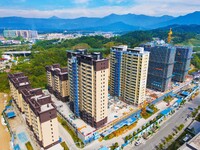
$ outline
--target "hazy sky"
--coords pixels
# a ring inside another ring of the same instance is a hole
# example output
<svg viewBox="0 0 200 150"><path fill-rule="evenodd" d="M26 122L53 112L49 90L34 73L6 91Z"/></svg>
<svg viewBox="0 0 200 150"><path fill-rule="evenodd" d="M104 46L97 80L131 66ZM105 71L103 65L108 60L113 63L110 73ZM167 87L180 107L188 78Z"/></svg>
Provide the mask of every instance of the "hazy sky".
<svg viewBox="0 0 200 150"><path fill-rule="evenodd" d="M0 17L11 16L35 17L40 18L38 17L45 18L55 16L63 18L73 18L85 16L90 17L102 17L112 13L121 14L133 13L134 14L141 14L158 16L165 15L171 15L175 16L182 15L192 12L200 10L200 0L0 0Z"/></svg>

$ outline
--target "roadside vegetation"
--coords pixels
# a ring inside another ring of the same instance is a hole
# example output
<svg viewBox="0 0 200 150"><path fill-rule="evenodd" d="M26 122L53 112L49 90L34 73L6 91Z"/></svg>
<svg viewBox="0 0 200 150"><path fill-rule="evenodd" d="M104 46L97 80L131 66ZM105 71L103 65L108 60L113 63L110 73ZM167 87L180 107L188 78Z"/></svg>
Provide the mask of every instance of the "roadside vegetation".
<svg viewBox="0 0 200 150"><path fill-rule="evenodd" d="M177 139L177 135L181 133L178 132L181 132L183 130L184 126L185 125L181 124L175 128L173 132L168 135L169 136L164 137L164 139L160 140L163 142L161 143L156 146L157 150L168 149L166 150L178 149L181 145L182 141L181 141L185 135L189 132L184 131ZM175 138L176 140L173 143L173 141Z"/></svg>

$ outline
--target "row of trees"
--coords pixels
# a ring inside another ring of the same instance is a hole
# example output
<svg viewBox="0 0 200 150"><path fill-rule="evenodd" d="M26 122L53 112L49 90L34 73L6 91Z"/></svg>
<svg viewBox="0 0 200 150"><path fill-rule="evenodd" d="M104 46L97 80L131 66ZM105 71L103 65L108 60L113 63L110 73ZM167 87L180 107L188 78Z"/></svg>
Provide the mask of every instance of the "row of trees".
<svg viewBox="0 0 200 150"><path fill-rule="evenodd" d="M181 131L184 127L183 123L182 125L181 123L180 125L176 127L177 128L173 130L175 131L171 134L170 134L163 139L162 142L163 143L160 143L157 147L157 149L161 150L166 148L172 141L174 137L178 134L178 131Z"/></svg>

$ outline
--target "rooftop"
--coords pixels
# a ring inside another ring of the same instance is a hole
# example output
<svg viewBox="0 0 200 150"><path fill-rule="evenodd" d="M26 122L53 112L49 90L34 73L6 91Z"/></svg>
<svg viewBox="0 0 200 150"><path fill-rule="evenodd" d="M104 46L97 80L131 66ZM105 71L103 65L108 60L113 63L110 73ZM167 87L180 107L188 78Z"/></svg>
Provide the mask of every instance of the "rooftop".
<svg viewBox="0 0 200 150"><path fill-rule="evenodd" d="M53 107L52 103L48 103L48 104L41 105L40 109L41 107L41 112L45 112L49 110L54 109L54 105Z"/></svg>
<svg viewBox="0 0 200 150"><path fill-rule="evenodd" d="M16 88L21 87L26 85L30 85L29 81L27 76L26 76L22 73L16 73L14 74L9 74L8 76L9 80L13 83Z"/></svg>

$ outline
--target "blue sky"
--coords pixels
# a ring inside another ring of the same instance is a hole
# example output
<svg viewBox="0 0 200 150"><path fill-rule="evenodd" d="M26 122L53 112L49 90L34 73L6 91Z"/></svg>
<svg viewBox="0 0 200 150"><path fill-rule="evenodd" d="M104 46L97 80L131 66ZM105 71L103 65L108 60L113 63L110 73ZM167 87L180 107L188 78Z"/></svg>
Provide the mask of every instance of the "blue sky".
<svg viewBox="0 0 200 150"><path fill-rule="evenodd" d="M200 0L0 0L0 17L11 16L34 17L39 18L39 17L43 18L47 18L53 16L57 16L63 18L73 18L85 16L90 17L102 17L108 15L112 13L121 14L133 13L134 14L142 14L154 16L169 15L175 16L182 15L192 12L200 10Z"/></svg>

